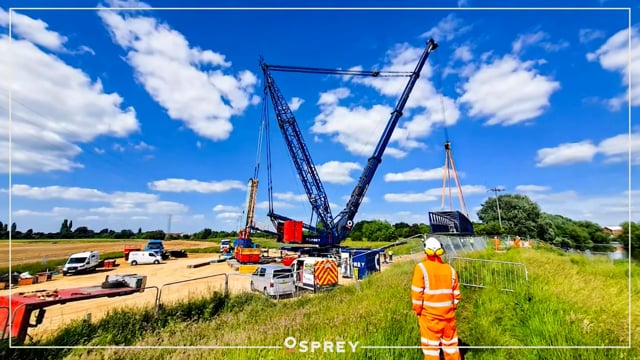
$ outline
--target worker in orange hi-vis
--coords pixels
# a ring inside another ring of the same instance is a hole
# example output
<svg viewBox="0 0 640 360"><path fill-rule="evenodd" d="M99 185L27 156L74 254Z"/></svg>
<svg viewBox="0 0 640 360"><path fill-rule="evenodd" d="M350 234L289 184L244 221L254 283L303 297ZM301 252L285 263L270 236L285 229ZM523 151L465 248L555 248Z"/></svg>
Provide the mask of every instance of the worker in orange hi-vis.
<svg viewBox="0 0 640 360"><path fill-rule="evenodd" d="M421 337L421 346L425 359L439 360L441 346L446 360L459 360L461 357L458 346L458 337L455 311L461 298L458 275L453 267L442 261L441 256L445 253L442 245L436 238L430 237L424 242L424 249L427 256L414 267L411 289L412 309L417 316Z"/></svg>
<svg viewBox="0 0 640 360"><path fill-rule="evenodd" d="M496 236L494 236L494 241L495 249L496 251L500 250L500 241L498 237Z"/></svg>
<svg viewBox="0 0 640 360"><path fill-rule="evenodd" d="M519 236L516 236L513 241L514 247L520 247L520 240Z"/></svg>

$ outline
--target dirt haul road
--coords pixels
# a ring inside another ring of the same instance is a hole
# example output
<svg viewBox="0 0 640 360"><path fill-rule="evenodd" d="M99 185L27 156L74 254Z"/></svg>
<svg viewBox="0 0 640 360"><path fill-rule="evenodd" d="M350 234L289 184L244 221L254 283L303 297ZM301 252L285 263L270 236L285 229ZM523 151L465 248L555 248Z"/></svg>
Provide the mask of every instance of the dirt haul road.
<svg viewBox="0 0 640 360"><path fill-rule="evenodd" d="M45 258L48 260L61 259L65 259L75 253L89 251L99 251L101 254L111 252L122 252L125 245L137 246L143 249L148 240L131 240L109 241L102 242L81 240L61 240L57 241L35 241L29 242L11 241L11 264L15 266L17 264L40 262ZM218 244L213 242L182 240L173 240L164 242L165 247L169 250L176 250L194 248L202 248L211 247ZM5 268L9 266L9 241L0 241L0 268Z"/></svg>

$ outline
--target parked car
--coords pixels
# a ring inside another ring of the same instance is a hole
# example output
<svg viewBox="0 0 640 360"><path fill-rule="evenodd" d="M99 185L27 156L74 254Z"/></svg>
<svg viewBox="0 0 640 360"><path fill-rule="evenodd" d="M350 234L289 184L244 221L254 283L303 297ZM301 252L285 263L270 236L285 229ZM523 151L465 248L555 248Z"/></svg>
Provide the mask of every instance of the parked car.
<svg viewBox="0 0 640 360"><path fill-rule="evenodd" d="M62 270L63 276L76 273L87 273L95 271L98 267L100 262L99 253L95 251L86 252L78 253L74 254L69 257Z"/></svg>
<svg viewBox="0 0 640 360"><path fill-rule="evenodd" d="M129 253L128 262L133 266L140 264L160 264L162 261L162 257L154 252L148 251L134 251Z"/></svg>
<svg viewBox="0 0 640 360"><path fill-rule="evenodd" d="M261 291L267 296L278 296L286 294L293 294L296 289L293 274L293 270L289 267L278 265L260 265L251 276L251 281L250 286L252 291Z"/></svg>

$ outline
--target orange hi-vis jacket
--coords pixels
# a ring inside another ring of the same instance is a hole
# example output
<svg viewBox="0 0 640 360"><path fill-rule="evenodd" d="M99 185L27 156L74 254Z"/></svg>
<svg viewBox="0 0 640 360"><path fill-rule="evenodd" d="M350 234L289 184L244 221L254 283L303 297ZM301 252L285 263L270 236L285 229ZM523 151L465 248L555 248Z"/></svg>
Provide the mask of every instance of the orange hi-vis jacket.
<svg viewBox="0 0 640 360"><path fill-rule="evenodd" d="M457 272L449 264L445 263L438 257L426 257L423 261L417 264L414 269L411 288L412 308L417 315L425 315L435 319L446 320L455 318L455 310L461 297Z"/></svg>

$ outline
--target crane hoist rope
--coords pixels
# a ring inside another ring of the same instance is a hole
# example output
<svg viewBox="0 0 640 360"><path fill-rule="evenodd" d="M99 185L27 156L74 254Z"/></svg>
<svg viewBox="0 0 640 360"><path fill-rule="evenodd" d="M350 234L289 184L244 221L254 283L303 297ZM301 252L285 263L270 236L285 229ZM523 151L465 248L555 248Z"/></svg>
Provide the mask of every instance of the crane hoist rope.
<svg viewBox="0 0 640 360"><path fill-rule="evenodd" d="M270 163L270 147L268 135L269 130L268 123L268 105L263 103L261 121L260 121L255 163L253 177L249 179L248 184L247 195L245 201L245 206L243 212L244 221L239 232L239 237L245 239L250 237L251 230L254 226L255 209L257 196L258 180L260 165L260 159L262 151L263 140L266 136L267 140L267 152L268 156L267 161L268 167ZM270 174L269 175L268 185L270 194L271 183Z"/></svg>
<svg viewBox="0 0 640 360"><path fill-rule="evenodd" d="M469 216L464 197L462 188L455 165L451 150L451 143L449 138L446 114L446 109L444 101L443 84L444 72L440 70L440 64L438 55L436 53L436 68L438 68L440 76L436 76L436 91L439 95L441 109L442 113L445 141L444 145L445 151L445 161L443 169L442 195L441 202L441 208L444 209L447 189L448 189L449 205L449 209L453 211L452 180L455 181L457 191L458 199L460 203L461 210L468 218Z"/></svg>

